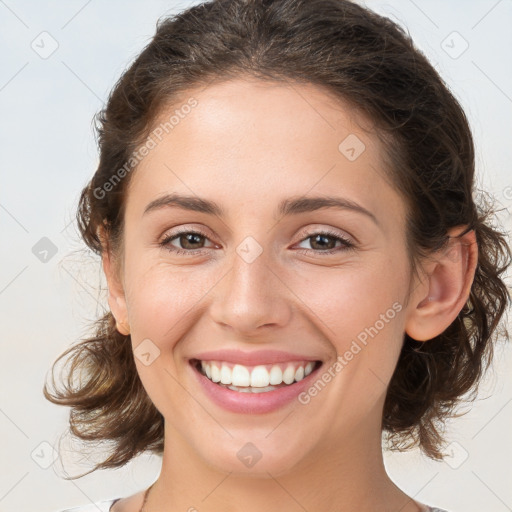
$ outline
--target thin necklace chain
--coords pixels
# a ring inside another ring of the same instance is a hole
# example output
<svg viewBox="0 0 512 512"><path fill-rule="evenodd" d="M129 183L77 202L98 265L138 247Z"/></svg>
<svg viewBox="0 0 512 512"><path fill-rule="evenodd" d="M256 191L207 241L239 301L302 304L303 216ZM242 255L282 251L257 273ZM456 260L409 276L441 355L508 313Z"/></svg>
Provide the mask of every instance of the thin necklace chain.
<svg viewBox="0 0 512 512"><path fill-rule="evenodd" d="M149 493L154 484L154 483L145 491L143 501L141 508L139 512L145 512L144 509L145 504L146 504Z"/></svg>

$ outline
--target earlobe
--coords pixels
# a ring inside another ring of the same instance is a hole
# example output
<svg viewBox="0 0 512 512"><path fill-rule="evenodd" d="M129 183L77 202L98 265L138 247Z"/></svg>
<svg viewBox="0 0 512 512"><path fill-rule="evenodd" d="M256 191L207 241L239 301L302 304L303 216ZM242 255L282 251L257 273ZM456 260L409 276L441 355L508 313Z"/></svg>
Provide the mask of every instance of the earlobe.
<svg viewBox="0 0 512 512"><path fill-rule="evenodd" d="M459 237L457 236L464 230L460 228L454 228L449 234L450 240L447 248L435 254L425 270L427 277L417 288L417 292L410 303L410 310L406 322L405 331L412 338L418 341L427 341L441 334L456 318L468 299L473 281L477 263L478 252L474 229Z"/></svg>
<svg viewBox="0 0 512 512"><path fill-rule="evenodd" d="M116 321L116 328L118 332L124 335L130 335L130 329L129 324L127 320L127 310L125 301L124 297L122 298L113 294L112 290L109 285L109 295L108 302L112 313Z"/></svg>

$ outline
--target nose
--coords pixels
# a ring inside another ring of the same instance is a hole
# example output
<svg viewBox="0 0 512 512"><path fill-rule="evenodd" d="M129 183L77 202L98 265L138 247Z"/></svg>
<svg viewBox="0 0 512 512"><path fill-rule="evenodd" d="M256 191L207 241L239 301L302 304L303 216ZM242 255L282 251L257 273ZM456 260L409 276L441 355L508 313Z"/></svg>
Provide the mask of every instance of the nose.
<svg viewBox="0 0 512 512"><path fill-rule="evenodd" d="M264 327L281 327L287 324L291 316L291 305L288 299L290 292L280 276L276 267L264 256L265 252L249 263L237 254L234 257L233 265L224 277L212 291L213 297L210 309L212 320L225 329L229 329L240 336L260 335Z"/></svg>

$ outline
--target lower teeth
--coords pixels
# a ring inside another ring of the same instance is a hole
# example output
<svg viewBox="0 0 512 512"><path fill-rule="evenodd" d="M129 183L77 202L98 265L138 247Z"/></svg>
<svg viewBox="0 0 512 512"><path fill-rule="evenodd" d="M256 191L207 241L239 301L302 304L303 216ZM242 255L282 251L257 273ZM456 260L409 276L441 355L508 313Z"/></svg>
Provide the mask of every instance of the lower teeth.
<svg viewBox="0 0 512 512"><path fill-rule="evenodd" d="M215 384L225 387L234 391L246 393L259 393L271 391L279 388L284 386L282 385L277 386L257 387L241 387L230 385L226 385L219 382ZM286 384L283 385L286 386Z"/></svg>

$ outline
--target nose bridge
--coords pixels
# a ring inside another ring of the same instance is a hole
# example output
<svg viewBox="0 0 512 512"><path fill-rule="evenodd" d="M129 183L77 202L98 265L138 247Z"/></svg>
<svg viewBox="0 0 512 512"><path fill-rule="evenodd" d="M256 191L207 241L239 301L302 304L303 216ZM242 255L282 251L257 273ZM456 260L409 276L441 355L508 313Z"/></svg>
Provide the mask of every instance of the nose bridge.
<svg viewBox="0 0 512 512"><path fill-rule="evenodd" d="M286 298L285 287L278 278L270 260L270 251L264 251L262 246L252 237L247 237L237 247L232 259L232 265L227 275L217 287L211 310L212 317L218 323L227 325L235 330L248 333L264 325L280 326L287 322L290 313Z"/></svg>

